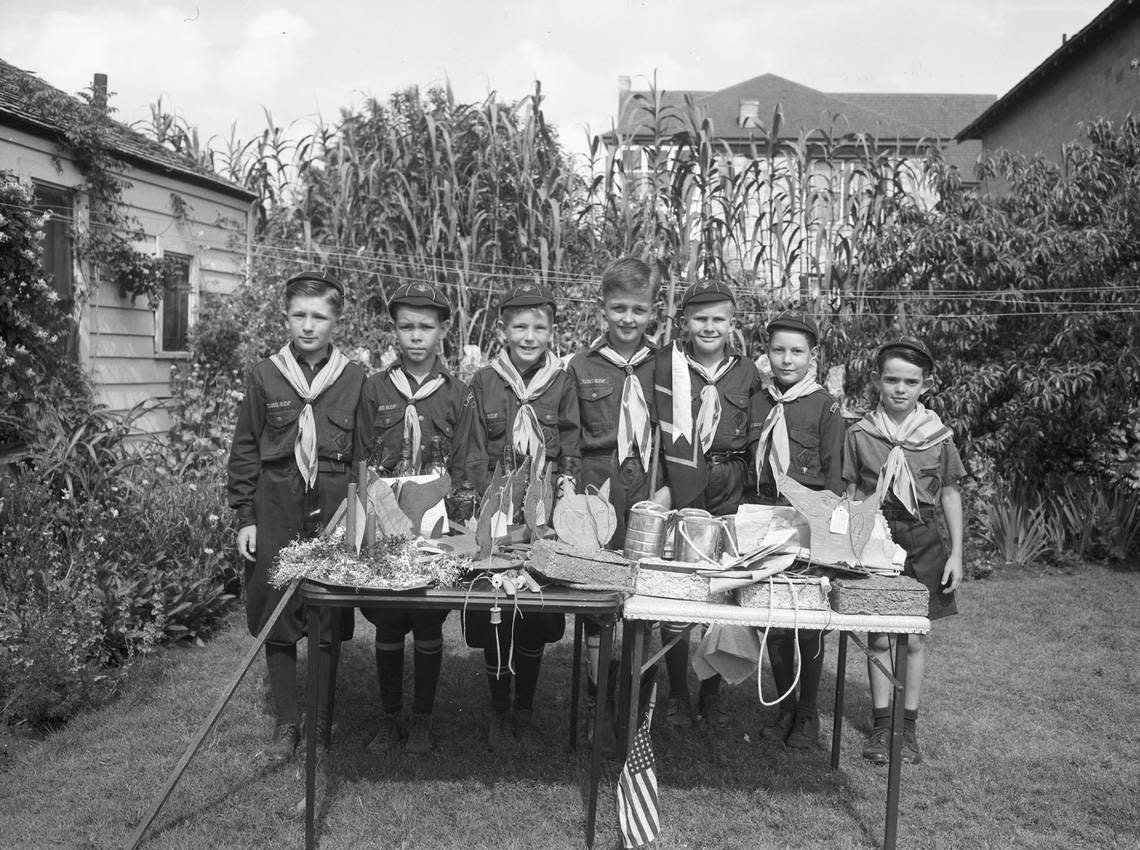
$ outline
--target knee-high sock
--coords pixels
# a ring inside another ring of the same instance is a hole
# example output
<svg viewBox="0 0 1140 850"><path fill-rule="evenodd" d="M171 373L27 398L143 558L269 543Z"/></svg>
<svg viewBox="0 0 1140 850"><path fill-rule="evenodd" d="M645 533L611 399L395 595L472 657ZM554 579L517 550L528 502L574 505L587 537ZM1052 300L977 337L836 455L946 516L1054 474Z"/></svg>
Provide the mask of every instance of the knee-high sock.
<svg viewBox="0 0 1140 850"><path fill-rule="evenodd" d="M383 643L378 640L375 644L375 653L378 681L382 710L388 714L401 712L403 701L404 644L402 639L399 643Z"/></svg>
<svg viewBox="0 0 1140 850"><path fill-rule="evenodd" d="M689 639L687 635L665 653L665 662L669 683L669 693L671 697L687 696L689 692L688 685L689 653ZM678 632L671 630L663 623L660 630L662 643L667 644Z"/></svg>
<svg viewBox="0 0 1140 850"><path fill-rule="evenodd" d="M514 705L516 709L532 709L540 673L544 652L544 644L537 647L526 647L515 645L514 663L516 675Z"/></svg>
<svg viewBox="0 0 1140 850"><path fill-rule="evenodd" d="M493 711L506 712L510 707L511 688L513 676L507 666L506 647L501 656L495 647L484 648L485 669L491 697L491 707ZM517 653L515 663L517 669Z"/></svg>
<svg viewBox="0 0 1140 850"><path fill-rule="evenodd" d="M598 679L600 648L601 638L600 634L587 634L585 637L585 653L587 665L588 682L596 686Z"/></svg>
<svg viewBox="0 0 1140 850"><path fill-rule="evenodd" d="M436 691L440 675L442 663L443 641L439 639L426 641L414 640L414 661L415 669L413 702L412 709L415 714L430 714L433 710Z"/></svg>
<svg viewBox="0 0 1140 850"><path fill-rule="evenodd" d="M277 723L299 724L299 710L297 690L297 649L295 644L266 643L265 650L271 696Z"/></svg>
<svg viewBox="0 0 1140 850"><path fill-rule="evenodd" d="M799 710L812 714L818 714L818 695L823 666L825 645L823 632L809 631L800 633L799 642L802 661L801 677L799 687Z"/></svg>

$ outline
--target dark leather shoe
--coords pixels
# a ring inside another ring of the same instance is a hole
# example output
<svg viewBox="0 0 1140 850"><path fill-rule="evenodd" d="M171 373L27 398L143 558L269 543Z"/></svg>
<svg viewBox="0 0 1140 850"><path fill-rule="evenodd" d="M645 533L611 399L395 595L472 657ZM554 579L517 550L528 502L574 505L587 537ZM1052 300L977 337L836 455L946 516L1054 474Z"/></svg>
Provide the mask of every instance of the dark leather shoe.
<svg viewBox="0 0 1140 850"><path fill-rule="evenodd" d="M275 727L271 742L266 749L266 754L271 762L283 763L293 759L300 737L299 729L296 724L288 723L278 723Z"/></svg>

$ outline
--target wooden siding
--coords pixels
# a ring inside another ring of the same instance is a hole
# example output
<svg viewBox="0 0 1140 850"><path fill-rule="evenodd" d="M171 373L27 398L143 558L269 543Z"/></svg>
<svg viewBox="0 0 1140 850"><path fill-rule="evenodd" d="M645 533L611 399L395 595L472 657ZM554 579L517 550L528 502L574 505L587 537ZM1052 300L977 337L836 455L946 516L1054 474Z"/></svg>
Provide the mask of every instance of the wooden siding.
<svg viewBox="0 0 1140 850"><path fill-rule="evenodd" d="M176 177L134 167L126 173L131 185L125 192L126 214L136 218L146 236L135 248L147 253L168 252L190 256L190 323L195 322L200 293L228 294L243 280L248 207L242 200L211 189L183 182ZM115 281L92 281L79 270L77 285L88 293L80 318L80 355L95 384L97 401L116 411L125 411L141 401L168 399L170 367L179 355L161 352L156 332L156 313L141 299L133 301L119 296ZM82 186L82 175L49 140L6 126L0 126L0 169L14 171L23 182L34 180L74 189ZM144 424L149 430L161 430L170 424L163 411L149 415ZM185 217L175 215L174 194L184 203ZM81 209L83 195L76 193Z"/></svg>

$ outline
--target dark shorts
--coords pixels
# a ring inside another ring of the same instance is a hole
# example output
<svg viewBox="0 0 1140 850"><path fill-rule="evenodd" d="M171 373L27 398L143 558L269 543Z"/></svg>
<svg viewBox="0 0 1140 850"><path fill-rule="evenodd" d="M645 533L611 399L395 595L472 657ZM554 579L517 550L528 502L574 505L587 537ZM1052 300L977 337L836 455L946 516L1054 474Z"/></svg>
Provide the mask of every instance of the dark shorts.
<svg viewBox="0 0 1140 850"><path fill-rule="evenodd" d="M709 461L708 466L708 481L703 491L688 507L705 509L714 516L724 516L736 513L742 500L747 470L744 458L734 457L724 462Z"/></svg>
<svg viewBox="0 0 1140 850"><path fill-rule="evenodd" d="M450 611L421 611L373 608L363 608L362 612L366 619L376 627L375 639L377 643L401 643L410 630L417 641L434 641L442 638L442 626Z"/></svg>
<svg viewBox="0 0 1140 850"><path fill-rule="evenodd" d="M924 520L887 518L893 541L904 548L908 554L902 574L915 578L929 590L929 619L934 620L958 613L955 593L943 593L941 584L948 553L939 531L937 519L933 514L926 516L924 511Z"/></svg>
<svg viewBox="0 0 1140 850"><path fill-rule="evenodd" d="M462 624L466 642L469 647L477 649L490 649L498 645L504 652L510 646L512 641L522 648L538 649L549 643L556 642L562 638L565 628L565 616L561 614L551 614L532 612L525 615L515 614L512 628L512 616L513 608L507 600L501 603L501 623L492 625L489 612L484 610L467 611L462 614Z"/></svg>

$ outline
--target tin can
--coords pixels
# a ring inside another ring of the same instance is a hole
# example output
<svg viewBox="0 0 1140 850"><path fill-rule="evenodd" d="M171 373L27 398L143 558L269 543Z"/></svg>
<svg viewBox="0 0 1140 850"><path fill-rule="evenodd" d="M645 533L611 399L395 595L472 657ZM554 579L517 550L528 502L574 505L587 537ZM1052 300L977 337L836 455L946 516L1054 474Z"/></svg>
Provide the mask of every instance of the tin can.
<svg viewBox="0 0 1140 850"><path fill-rule="evenodd" d="M722 543L723 526L719 518L713 517L703 510L699 516L683 511L678 514L674 543L675 560L685 562L697 562L718 561Z"/></svg>
<svg viewBox="0 0 1140 850"><path fill-rule="evenodd" d="M652 501L641 501L631 507L628 520L623 552L628 559L635 561L645 558L663 557L669 517L669 512Z"/></svg>

